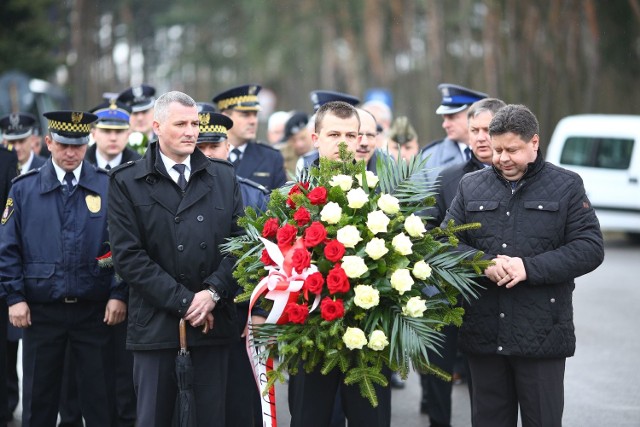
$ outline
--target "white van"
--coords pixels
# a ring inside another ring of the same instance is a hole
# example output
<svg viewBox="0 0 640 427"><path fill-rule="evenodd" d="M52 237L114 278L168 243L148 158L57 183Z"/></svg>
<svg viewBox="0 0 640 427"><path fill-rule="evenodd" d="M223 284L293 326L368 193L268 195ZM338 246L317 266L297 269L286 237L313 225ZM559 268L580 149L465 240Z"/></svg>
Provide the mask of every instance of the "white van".
<svg viewBox="0 0 640 427"><path fill-rule="evenodd" d="M640 116L628 115L577 115L564 118L557 124L547 149L546 160L560 166L578 173L583 179L588 196L595 209L603 231L620 231L628 233L634 240L640 241Z"/></svg>

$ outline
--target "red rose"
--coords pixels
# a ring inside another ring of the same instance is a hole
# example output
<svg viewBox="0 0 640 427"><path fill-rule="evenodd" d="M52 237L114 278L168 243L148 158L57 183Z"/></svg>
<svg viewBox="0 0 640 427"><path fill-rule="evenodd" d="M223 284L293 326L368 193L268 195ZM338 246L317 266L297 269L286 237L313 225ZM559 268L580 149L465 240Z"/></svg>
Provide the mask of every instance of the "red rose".
<svg viewBox="0 0 640 427"><path fill-rule="evenodd" d="M298 273L302 273L304 269L309 267L311 262L311 258L309 252L305 249L296 249L293 254L292 259L292 264L295 269Z"/></svg>
<svg viewBox="0 0 640 427"><path fill-rule="evenodd" d="M308 189L310 183L306 182L304 183L297 183L293 185L288 194L289 196L286 203L291 209L295 209L296 205L292 198L293 194L302 194L302 188Z"/></svg>
<svg viewBox="0 0 640 427"><path fill-rule="evenodd" d="M279 224L278 219L274 218L269 218L265 223L263 227L262 234L263 238L269 238L275 236L278 230L279 226Z"/></svg>
<svg viewBox="0 0 640 427"><path fill-rule="evenodd" d="M294 214L293 218L297 223L299 227L306 225L310 220L311 219L309 211L305 208L304 207L300 207Z"/></svg>
<svg viewBox="0 0 640 427"><path fill-rule="evenodd" d="M301 305L291 302L286 305L285 310L289 322L294 323L303 324L305 321L309 313L309 308L305 305Z"/></svg>
<svg viewBox="0 0 640 427"><path fill-rule="evenodd" d="M297 234L297 228L290 224L286 224L277 230L277 242L279 247L289 246L293 244Z"/></svg>
<svg viewBox="0 0 640 427"><path fill-rule="evenodd" d="M275 263L271 258L266 249L263 249L262 254L260 260L263 264L267 266L271 265L275 265Z"/></svg>
<svg viewBox="0 0 640 427"><path fill-rule="evenodd" d="M320 272L316 272L306 277L303 287L307 290L315 294L320 294L324 283L324 278Z"/></svg>
<svg viewBox="0 0 640 427"><path fill-rule="evenodd" d="M327 259L332 262L336 262L340 261L345 253L345 249L344 245L337 240L331 240L324 246L324 254Z"/></svg>
<svg viewBox="0 0 640 427"><path fill-rule="evenodd" d="M336 319L340 318L344 316L344 308L343 301L339 299L335 300L329 297L325 297L321 302L320 306L321 310L321 316L324 320L328 321L332 321Z"/></svg>
<svg viewBox="0 0 640 427"><path fill-rule="evenodd" d="M327 231L323 225L319 222L315 221L305 230L304 235L304 242L306 247L314 247L321 243L325 241L327 235Z"/></svg>
<svg viewBox="0 0 640 427"><path fill-rule="evenodd" d="M340 292L344 293L349 291L350 287L349 283L348 278L345 272L342 268L340 264L336 264L333 269L329 271L327 278L327 286L331 295Z"/></svg>
<svg viewBox="0 0 640 427"><path fill-rule="evenodd" d="M327 192L326 188L322 187L316 187L309 192L307 196L311 203L311 204L316 205L320 205L326 203L327 199Z"/></svg>

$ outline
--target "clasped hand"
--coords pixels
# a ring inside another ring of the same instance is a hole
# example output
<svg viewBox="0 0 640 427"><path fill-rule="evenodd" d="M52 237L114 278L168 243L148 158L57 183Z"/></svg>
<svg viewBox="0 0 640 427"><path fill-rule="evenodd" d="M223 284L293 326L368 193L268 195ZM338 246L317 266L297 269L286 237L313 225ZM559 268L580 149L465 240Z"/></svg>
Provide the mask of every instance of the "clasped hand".
<svg viewBox="0 0 640 427"><path fill-rule="evenodd" d="M504 255L499 255L493 259L494 265L487 268L484 272L485 276L494 282L499 286L504 286L507 288L511 288L520 282L526 280L527 276L523 261L518 257L511 257Z"/></svg>

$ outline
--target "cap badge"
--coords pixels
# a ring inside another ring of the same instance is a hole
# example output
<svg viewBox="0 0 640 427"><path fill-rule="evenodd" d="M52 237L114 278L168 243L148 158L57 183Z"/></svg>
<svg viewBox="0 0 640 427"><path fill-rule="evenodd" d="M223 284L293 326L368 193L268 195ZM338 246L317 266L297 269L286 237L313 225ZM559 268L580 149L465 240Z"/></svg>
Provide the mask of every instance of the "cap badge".
<svg viewBox="0 0 640 427"><path fill-rule="evenodd" d="M206 126L209 124L210 120L210 113L206 113L204 114L200 114L199 116L200 121L200 125L202 125Z"/></svg>
<svg viewBox="0 0 640 427"><path fill-rule="evenodd" d="M73 112L72 111L71 116L72 123L77 124L78 124L82 121L83 115L83 113L81 112Z"/></svg>
<svg viewBox="0 0 640 427"><path fill-rule="evenodd" d="M257 90L257 86L249 86L248 90L248 94L251 95L255 95Z"/></svg>
<svg viewBox="0 0 640 427"><path fill-rule="evenodd" d="M15 113L12 113L10 116L10 129L18 129L20 126L20 119L19 114Z"/></svg>
<svg viewBox="0 0 640 427"><path fill-rule="evenodd" d="M143 88L140 86L136 87L133 87L132 89L132 93L135 98L138 98L142 96L143 94Z"/></svg>

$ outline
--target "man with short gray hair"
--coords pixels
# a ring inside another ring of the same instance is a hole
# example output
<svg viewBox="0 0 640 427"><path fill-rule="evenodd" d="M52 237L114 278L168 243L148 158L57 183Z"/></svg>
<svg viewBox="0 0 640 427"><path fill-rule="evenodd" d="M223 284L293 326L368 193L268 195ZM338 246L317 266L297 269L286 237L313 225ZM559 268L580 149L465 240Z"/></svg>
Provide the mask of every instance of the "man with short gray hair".
<svg viewBox="0 0 640 427"><path fill-rule="evenodd" d="M134 381L137 393L138 415L137 424L143 426L171 426L178 389L174 373L176 353L179 346L178 326L181 318L187 322L187 341L193 365L197 426L225 425L225 395L230 344L237 338L236 313L233 301L238 286L232 276L234 259L221 255L219 247L226 239L243 233L236 220L242 215L242 198L232 165L223 160L209 159L199 150L195 150L199 131L199 117L196 102L186 94L174 91L160 96L155 103L153 130L158 139L152 142L142 159L119 166L111 171L109 207L109 225L114 263L117 273L130 285L130 313L126 346L134 353Z"/></svg>

